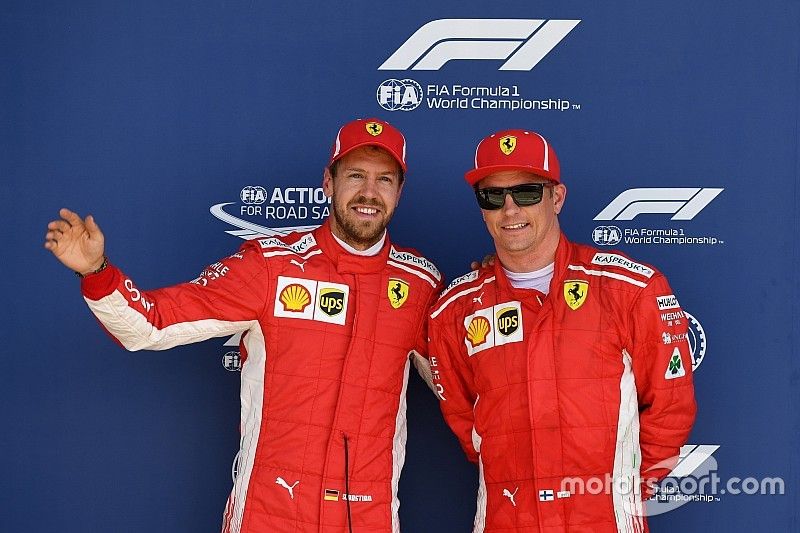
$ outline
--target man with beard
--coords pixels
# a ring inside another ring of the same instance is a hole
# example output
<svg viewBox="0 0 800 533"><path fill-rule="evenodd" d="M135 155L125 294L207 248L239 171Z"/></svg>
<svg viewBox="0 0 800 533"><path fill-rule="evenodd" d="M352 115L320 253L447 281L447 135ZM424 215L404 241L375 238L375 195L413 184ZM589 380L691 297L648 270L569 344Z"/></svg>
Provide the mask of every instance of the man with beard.
<svg viewBox="0 0 800 533"><path fill-rule="evenodd" d="M559 216L567 194L554 148L540 134L524 130L507 130L485 137L477 147L473 168L466 173L496 250L495 262L452 281L431 311L429 352L431 367L443 414L469 459L479 464L478 501L474 532L643 532L647 530L640 490L642 482L648 490L673 467L694 423L695 407L686 319L663 273L620 254L570 242L560 229Z"/></svg>
<svg viewBox="0 0 800 533"><path fill-rule="evenodd" d="M241 437L234 486L223 515L223 532L310 532L314 531L399 532L397 487L404 460L406 387L411 360L425 366L426 312L438 293L442 277L433 264L413 250L391 244L385 229L398 203L406 170L404 137L396 128L378 119L352 121L339 129L323 179L323 190L332 200L332 216L314 232L249 241L236 253L209 266L192 282L150 291L141 290L105 257L103 233L90 215L84 219L64 208L60 219L49 223L45 247L79 276L86 304L109 332L127 350L161 349L241 332Z"/></svg>

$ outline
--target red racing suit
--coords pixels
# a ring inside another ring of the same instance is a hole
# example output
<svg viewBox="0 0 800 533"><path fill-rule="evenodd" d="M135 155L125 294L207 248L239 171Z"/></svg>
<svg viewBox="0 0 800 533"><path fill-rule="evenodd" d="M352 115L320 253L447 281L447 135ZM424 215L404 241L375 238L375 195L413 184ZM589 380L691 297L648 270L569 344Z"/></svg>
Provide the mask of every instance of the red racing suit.
<svg viewBox="0 0 800 533"><path fill-rule="evenodd" d="M234 485L224 513L223 532L341 532L347 529L349 507L353 533L399 532L397 491L406 437L406 393L410 358L426 352L426 317L440 289L441 277L434 265L415 251L392 246L388 238L379 254L369 257L351 255L336 242L327 224L312 232L246 242L237 253L210 266L194 281L153 291L141 291L124 273L112 266L82 280L82 292L93 313L117 341L128 350L161 349L241 332L241 438Z"/></svg>
<svg viewBox="0 0 800 533"><path fill-rule="evenodd" d="M691 356L687 336L687 321L663 274L618 253L607 253L569 242L562 233L557 250L548 296L531 289L512 288L499 263L458 278L444 291L433 308L429 325L429 354L434 383L445 418L469 458L479 464L479 490L474 532L646 532L639 485L643 480L663 477L669 472L689 434L695 415Z"/></svg>

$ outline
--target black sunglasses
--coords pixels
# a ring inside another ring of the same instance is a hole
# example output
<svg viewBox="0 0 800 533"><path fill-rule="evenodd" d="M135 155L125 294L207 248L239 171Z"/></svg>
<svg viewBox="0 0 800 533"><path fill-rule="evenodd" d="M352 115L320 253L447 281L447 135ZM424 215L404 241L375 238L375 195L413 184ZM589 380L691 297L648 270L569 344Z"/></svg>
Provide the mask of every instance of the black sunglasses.
<svg viewBox="0 0 800 533"><path fill-rule="evenodd" d="M475 194L479 205L481 209L490 210L494 210L502 208L505 202L505 196L509 193L517 206L522 207L534 205L538 203L542 200L544 188L552 184L546 183L530 183L528 184L522 184L507 188L503 187L497 187L475 188Z"/></svg>

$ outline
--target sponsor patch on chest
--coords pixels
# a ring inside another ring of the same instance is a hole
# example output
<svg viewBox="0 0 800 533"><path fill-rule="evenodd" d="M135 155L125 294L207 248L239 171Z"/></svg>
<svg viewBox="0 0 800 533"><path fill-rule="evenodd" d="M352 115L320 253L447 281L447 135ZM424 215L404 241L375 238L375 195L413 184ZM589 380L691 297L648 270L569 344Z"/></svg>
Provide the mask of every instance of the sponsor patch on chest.
<svg viewBox="0 0 800 533"><path fill-rule="evenodd" d="M337 283L299 278L278 276L274 305L274 316L279 317L309 320L344 325L346 321L349 292L349 286Z"/></svg>
<svg viewBox="0 0 800 533"><path fill-rule="evenodd" d="M479 310L464 319L464 342L470 357L486 349L523 340L523 329L521 305L519 301L510 301Z"/></svg>

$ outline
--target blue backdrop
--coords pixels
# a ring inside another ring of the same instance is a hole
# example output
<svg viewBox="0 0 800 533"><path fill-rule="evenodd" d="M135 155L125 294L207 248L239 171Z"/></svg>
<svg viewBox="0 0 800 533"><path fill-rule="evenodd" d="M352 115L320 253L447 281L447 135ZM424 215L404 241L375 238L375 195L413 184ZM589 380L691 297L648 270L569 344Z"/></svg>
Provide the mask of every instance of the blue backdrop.
<svg viewBox="0 0 800 533"><path fill-rule="evenodd" d="M238 439L238 375L225 338L159 353L124 353L97 326L80 298L77 280L42 248L45 226L62 206L94 215L106 233L108 255L144 288L194 279L204 266L236 249L256 225L268 228L318 224L327 204L313 200L322 172L338 125L356 117L379 116L400 127L408 138L409 177L391 230L394 241L422 250L452 279L493 247L462 175L471 164L476 142L491 131L513 127L537 130L553 142L569 192L561 223L571 239L620 249L665 271L692 323L699 415L689 443L702 447L719 478L782 478L785 494L718 494L651 518L653 531L798 531L798 297L798 66L800 6L796 1L725 2L661 1L422 2L274 3L264 2L4 2L0 19L1 196L7 209L3 234L2 379L2 530L33 532L217 532ZM441 420L434 398L417 378L410 385L408 456L400 491L404 532L471 530L477 476ZM240 196L245 186L263 186L270 198L258 204ZM444 19L480 19L434 23L403 46L426 23ZM209 210L222 203L229 217L224 221ZM701 447L685 449L696 463Z"/></svg>

